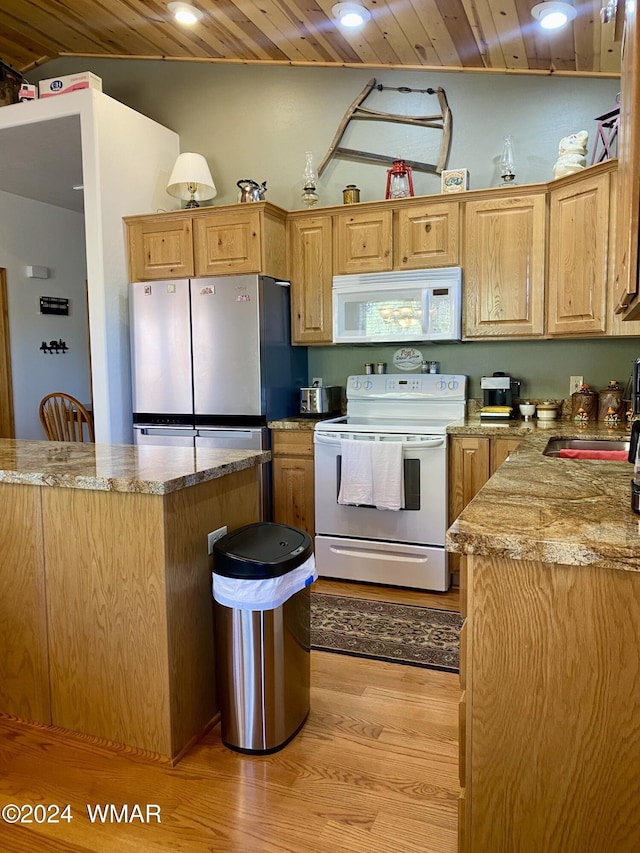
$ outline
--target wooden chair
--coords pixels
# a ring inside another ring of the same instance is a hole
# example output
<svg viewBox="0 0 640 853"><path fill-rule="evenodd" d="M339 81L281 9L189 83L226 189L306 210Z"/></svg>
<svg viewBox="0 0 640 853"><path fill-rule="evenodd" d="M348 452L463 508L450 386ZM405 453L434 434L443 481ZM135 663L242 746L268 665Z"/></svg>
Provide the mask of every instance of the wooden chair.
<svg viewBox="0 0 640 853"><path fill-rule="evenodd" d="M44 397L40 403L39 410L39 417L48 439L54 441L85 441L85 424L89 443L95 441L92 417L83 405L73 397L63 392L55 392Z"/></svg>

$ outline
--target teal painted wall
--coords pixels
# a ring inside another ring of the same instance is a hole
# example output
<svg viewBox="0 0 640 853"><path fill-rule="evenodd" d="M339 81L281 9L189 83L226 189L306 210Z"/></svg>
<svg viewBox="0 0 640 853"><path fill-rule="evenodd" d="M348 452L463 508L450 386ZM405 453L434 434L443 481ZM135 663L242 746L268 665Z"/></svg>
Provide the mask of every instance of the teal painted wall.
<svg viewBox="0 0 640 853"><path fill-rule="evenodd" d="M449 168L468 167L472 190L497 184L498 164L505 135L513 135L518 184L551 180L560 137L582 129L588 130L590 159L597 125L593 118L614 104L620 80L462 73L299 67L269 67L161 61L66 58L47 63L33 70L30 81L88 69L101 76L105 93L180 133L181 150L201 152L208 160L218 191L214 206L237 201L236 180L248 177L268 182L267 199L286 209L299 208L305 150L314 150L318 162L325 153L349 104L373 75L387 86L444 87L453 113L453 129ZM605 386L612 377L626 383L633 359L640 353L640 342L625 339L613 341L502 341L423 346L424 358L440 361L442 370L470 376L469 395L480 397L479 377L501 369L521 379L523 396L564 398L568 395L570 375L580 374L597 389ZM345 183L357 183L363 202L384 197L386 167L345 160L333 160L319 182L320 205L340 204ZM327 383L343 384L348 374L361 372L364 361L391 361L396 347L337 346L309 348L309 379L321 375ZM425 161L432 155L426 136L410 134L406 125L376 124L375 141L383 152ZM414 173L416 195L440 193L440 178L436 174ZM344 144L369 150L372 133L371 124L363 123ZM392 93L379 109L410 112L422 109ZM167 196L167 208L174 206L174 200Z"/></svg>
<svg viewBox="0 0 640 853"><path fill-rule="evenodd" d="M468 397L481 398L480 377L498 371L507 373L522 381L521 397L564 399L569 397L569 381L571 375L582 375L595 391L606 387L610 379L617 379L624 387L630 375L634 359L640 356L640 341L636 337L612 340L492 341L413 345L422 352L425 359L440 361L440 372L466 374L469 378ZM309 347L309 378L322 377L325 384L344 385L348 375L364 372L364 362L386 361L388 372L399 373L392 365L393 355L399 346L338 345L322 347Z"/></svg>

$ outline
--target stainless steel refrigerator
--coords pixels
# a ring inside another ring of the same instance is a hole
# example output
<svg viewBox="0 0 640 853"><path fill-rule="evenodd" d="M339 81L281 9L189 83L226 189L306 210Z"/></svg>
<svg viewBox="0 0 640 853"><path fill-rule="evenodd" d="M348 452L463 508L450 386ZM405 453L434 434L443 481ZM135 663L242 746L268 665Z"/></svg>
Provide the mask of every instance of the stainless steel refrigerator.
<svg viewBox="0 0 640 853"><path fill-rule="evenodd" d="M298 388L307 384L307 348L291 346L289 286L266 276L242 275L207 278L137 282L130 285L130 317L134 440L136 444L158 444L209 448L270 449L268 421L298 414ZM266 466L266 475L263 479L263 514L270 519L270 466Z"/></svg>

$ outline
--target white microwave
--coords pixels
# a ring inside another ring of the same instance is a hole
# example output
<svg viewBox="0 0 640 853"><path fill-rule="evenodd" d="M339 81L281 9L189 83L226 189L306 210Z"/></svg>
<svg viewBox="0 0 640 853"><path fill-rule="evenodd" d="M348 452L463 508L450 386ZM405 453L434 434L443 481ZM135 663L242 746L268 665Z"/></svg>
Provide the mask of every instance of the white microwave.
<svg viewBox="0 0 640 853"><path fill-rule="evenodd" d="M461 340L461 267L333 276L333 343L380 343Z"/></svg>

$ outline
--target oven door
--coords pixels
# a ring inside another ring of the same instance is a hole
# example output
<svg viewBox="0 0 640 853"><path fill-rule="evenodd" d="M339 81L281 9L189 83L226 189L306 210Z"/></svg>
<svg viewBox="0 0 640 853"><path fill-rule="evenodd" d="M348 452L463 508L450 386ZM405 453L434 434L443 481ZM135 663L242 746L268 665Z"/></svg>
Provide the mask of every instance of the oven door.
<svg viewBox="0 0 640 853"><path fill-rule="evenodd" d="M317 429L314 435L315 451L315 483L316 533L398 543L417 543L443 547L445 542L446 522L447 470L446 459L446 436L429 436L388 433L350 433L346 430L326 431ZM345 439L359 439L380 440L383 434L385 440L397 440L403 442L404 489L405 507L397 511L379 510L371 506L346 506L338 503L341 465L341 441Z"/></svg>

